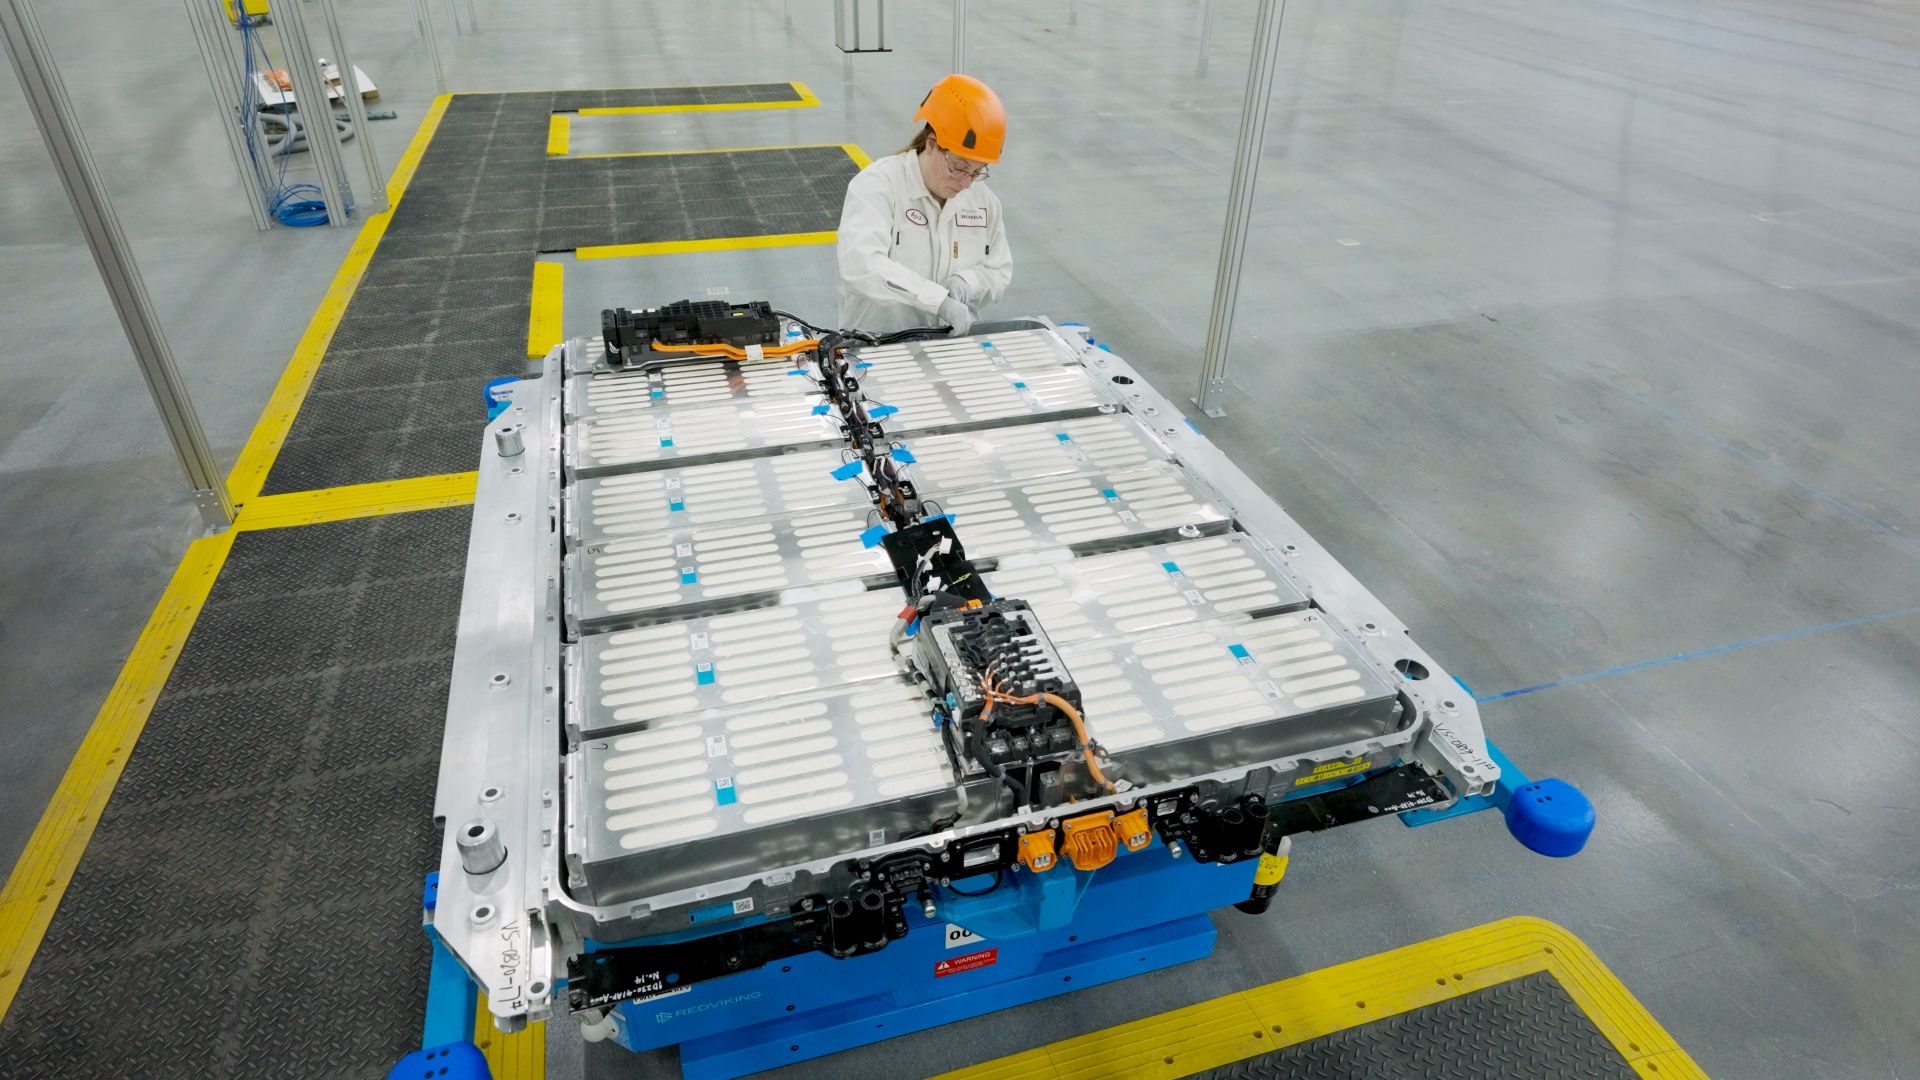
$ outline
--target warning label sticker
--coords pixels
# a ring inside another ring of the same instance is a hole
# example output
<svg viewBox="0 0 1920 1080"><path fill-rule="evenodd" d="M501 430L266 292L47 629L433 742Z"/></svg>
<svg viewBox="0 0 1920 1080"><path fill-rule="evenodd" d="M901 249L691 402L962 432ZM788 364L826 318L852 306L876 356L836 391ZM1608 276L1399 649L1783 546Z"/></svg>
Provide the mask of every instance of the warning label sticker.
<svg viewBox="0 0 1920 1080"><path fill-rule="evenodd" d="M985 950L957 957L945 959L936 962L934 974L936 978L990 966L997 962L997 948L990 948Z"/></svg>

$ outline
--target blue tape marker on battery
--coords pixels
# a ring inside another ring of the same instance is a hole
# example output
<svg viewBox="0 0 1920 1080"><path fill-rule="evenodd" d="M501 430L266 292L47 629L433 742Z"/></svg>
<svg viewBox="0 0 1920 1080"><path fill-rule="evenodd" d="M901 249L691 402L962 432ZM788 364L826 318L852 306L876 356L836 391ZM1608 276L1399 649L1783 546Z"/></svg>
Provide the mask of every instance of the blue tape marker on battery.
<svg viewBox="0 0 1920 1080"><path fill-rule="evenodd" d="M871 363L863 360L856 362L853 366L855 370L865 370L872 367Z"/></svg>
<svg viewBox="0 0 1920 1080"><path fill-rule="evenodd" d="M822 403L812 407L811 412L812 415L826 415L830 410L830 404Z"/></svg>
<svg viewBox="0 0 1920 1080"><path fill-rule="evenodd" d="M831 474L836 480L846 480L857 476L861 469L862 463L859 459L845 463L833 470Z"/></svg>
<svg viewBox="0 0 1920 1080"><path fill-rule="evenodd" d="M715 674L712 663L702 663L696 666L696 683L701 686L712 685L715 681Z"/></svg>
<svg viewBox="0 0 1920 1080"><path fill-rule="evenodd" d="M1171 575L1179 575L1181 571L1177 563L1169 561L1162 563L1163 569Z"/></svg>
<svg viewBox="0 0 1920 1080"><path fill-rule="evenodd" d="M883 404L876 406L868 411L869 418L875 420L881 419L894 414L900 410L895 406Z"/></svg>
<svg viewBox="0 0 1920 1080"><path fill-rule="evenodd" d="M722 806L733 805L737 799L732 777L720 777L714 781L716 801L717 805Z"/></svg>
<svg viewBox="0 0 1920 1080"><path fill-rule="evenodd" d="M887 534L888 530L884 525L875 524L859 534L864 548L869 548L879 545Z"/></svg>
<svg viewBox="0 0 1920 1080"><path fill-rule="evenodd" d="M1027 384L1022 381L1014 381L1011 386L1018 390L1023 390L1027 388Z"/></svg>
<svg viewBox="0 0 1920 1080"><path fill-rule="evenodd" d="M917 460L911 452L905 447L900 447L892 449L890 456L896 461L907 464L912 464Z"/></svg>
<svg viewBox="0 0 1920 1080"><path fill-rule="evenodd" d="M1101 491L1104 498L1108 500L1118 500L1119 496L1116 490L1111 488L1106 488Z"/></svg>
<svg viewBox="0 0 1920 1080"><path fill-rule="evenodd" d="M984 340L979 343L983 349L989 349L994 347L993 341Z"/></svg>
<svg viewBox="0 0 1920 1080"><path fill-rule="evenodd" d="M1063 442L1071 441L1071 435L1067 433L1062 432L1060 433L1056 433L1056 437L1058 441Z"/></svg>
<svg viewBox="0 0 1920 1080"><path fill-rule="evenodd" d="M680 583L684 585L687 584L696 584L698 581L698 574L696 570L690 569L682 569L680 573Z"/></svg>
<svg viewBox="0 0 1920 1080"><path fill-rule="evenodd" d="M671 499L669 502L669 511L684 511L684 501L680 499Z"/></svg>
<svg viewBox="0 0 1920 1080"><path fill-rule="evenodd" d="M790 369L785 373L789 376L808 376L810 373L804 369L798 368Z"/></svg>
<svg viewBox="0 0 1920 1080"><path fill-rule="evenodd" d="M659 389L657 388L650 391L650 397L656 399L665 397L664 389Z"/></svg>
<svg viewBox="0 0 1920 1080"><path fill-rule="evenodd" d="M1237 659L1246 663L1251 660L1250 654L1244 645L1239 643L1234 643L1229 646L1229 652Z"/></svg>
<svg viewBox="0 0 1920 1080"><path fill-rule="evenodd" d="M671 437L660 438L659 443L660 447L665 448L670 448L674 445L673 440Z"/></svg>

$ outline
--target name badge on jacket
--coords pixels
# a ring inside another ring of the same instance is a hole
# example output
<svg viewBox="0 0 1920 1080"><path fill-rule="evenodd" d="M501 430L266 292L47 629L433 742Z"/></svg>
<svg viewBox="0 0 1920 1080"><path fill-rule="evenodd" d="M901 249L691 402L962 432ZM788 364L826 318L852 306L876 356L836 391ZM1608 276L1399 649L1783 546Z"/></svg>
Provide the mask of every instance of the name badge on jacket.
<svg viewBox="0 0 1920 1080"><path fill-rule="evenodd" d="M976 208L958 210L955 219L956 225L962 227L976 227L985 228L987 224L987 216L984 209Z"/></svg>

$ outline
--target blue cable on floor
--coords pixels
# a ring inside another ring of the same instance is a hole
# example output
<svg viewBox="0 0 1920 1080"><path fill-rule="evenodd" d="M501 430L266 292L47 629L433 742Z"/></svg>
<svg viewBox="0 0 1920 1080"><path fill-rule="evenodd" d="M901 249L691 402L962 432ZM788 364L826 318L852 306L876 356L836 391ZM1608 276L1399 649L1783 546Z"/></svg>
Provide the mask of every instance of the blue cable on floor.
<svg viewBox="0 0 1920 1080"><path fill-rule="evenodd" d="M1701 650L1639 661L1604 670L1476 697L1476 702L1485 703L1499 701L1557 688L1583 683L1614 675L1722 654L1761 645L1796 639L1842 629L1920 614L1920 607L1911 607L1795 630L1791 630Z"/></svg>

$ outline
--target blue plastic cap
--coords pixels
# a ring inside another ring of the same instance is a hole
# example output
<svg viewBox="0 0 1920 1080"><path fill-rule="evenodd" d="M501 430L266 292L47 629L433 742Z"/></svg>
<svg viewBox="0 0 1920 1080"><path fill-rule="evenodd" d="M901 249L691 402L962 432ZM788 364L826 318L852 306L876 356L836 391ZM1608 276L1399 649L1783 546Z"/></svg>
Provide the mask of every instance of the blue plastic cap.
<svg viewBox="0 0 1920 1080"><path fill-rule="evenodd" d="M401 1059L388 1074L389 1080L412 1080L423 1077L431 1077L435 1080L489 1080L492 1074L483 1054L473 1043L465 1041L441 1045L416 1051Z"/></svg>
<svg viewBox="0 0 1920 1080"><path fill-rule="evenodd" d="M1596 826L1596 812L1590 801L1578 788L1556 777L1525 784L1514 791L1505 813L1508 830L1523 846L1539 854L1559 858L1569 857L1581 851Z"/></svg>

